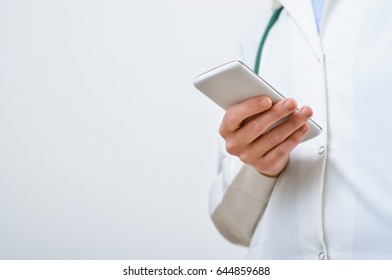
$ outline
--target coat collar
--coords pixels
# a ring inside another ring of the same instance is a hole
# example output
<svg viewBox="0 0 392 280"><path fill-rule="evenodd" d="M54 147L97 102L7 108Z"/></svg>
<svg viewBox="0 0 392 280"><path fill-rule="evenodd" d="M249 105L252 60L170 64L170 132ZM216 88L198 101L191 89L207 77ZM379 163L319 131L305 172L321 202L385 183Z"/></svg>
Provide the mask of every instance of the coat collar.
<svg viewBox="0 0 392 280"><path fill-rule="evenodd" d="M289 13L298 26L302 31L309 44L319 59L322 57L322 52L321 45L314 16L312 4L310 0L271 0L271 9L275 10L280 7L283 6L285 10Z"/></svg>
<svg viewBox="0 0 392 280"><path fill-rule="evenodd" d="M275 0L271 0L270 3L270 7L272 11L273 9L273 11L281 7L283 5L279 2L281 1Z"/></svg>

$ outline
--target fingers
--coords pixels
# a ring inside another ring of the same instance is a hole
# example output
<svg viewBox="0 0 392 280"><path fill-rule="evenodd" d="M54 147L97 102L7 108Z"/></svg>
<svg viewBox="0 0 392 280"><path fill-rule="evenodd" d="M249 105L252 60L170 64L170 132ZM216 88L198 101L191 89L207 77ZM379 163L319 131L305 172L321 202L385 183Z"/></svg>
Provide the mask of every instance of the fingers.
<svg viewBox="0 0 392 280"><path fill-rule="evenodd" d="M313 113L310 107L305 106L298 110L295 100L289 98L278 102L273 105L270 98L263 96L250 99L236 105L227 110L220 127L219 132L226 142L226 149L229 154L237 156L245 163L252 166L261 173L270 176L277 176L283 170L287 163L291 152L305 137L309 129L306 123L311 117Z"/></svg>
<svg viewBox="0 0 392 280"><path fill-rule="evenodd" d="M282 142L260 157L254 156L256 154L250 150L240 156L241 161L247 164L252 166L261 173L270 177L277 177L287 164L290 154L295 147L303 140L309 130L309 126L305 124L295 131L287 138Z"/></svg>
<svg viewBox="0 0 392 280"><path fill-rule="evenodd" d="M265 154L276 146L283 142L287 138L304 125L311 117L313 113L310 107L304 106L299 110L291 115L286 121L279 125L273 128L265 134L260 137L256 140L251 143L252 146L254 146L255 153L260 155Z"/></svg>
<svg viewBox="0 0 392 280"><path fill-rule="evenodd" d="M272 177L276 176L283 170L287 163L291 152L305 137L309 129L307 122L312 116L312 109L306 106L289 116L286 121L273 128L265 134L259 137L254 141L248 145L234 145L232 139L229 139L226 143L226 148L229 153L236 155L245 163L251 165L262 174Z"/></svg>
<svg viewBox="0 0 392 280"><path fill-rule="evenodd" d="M309 126L306 124L304 124L281 143L276 146L261 158L256 165L257 170L259 170L264 174L271 177L277 177L287 164L290 154L293 150L304 138L309 130Z"/></svg>
<svg viewBox="0 0 392 280"><path fill-rule="evenodd" d="M255 97L233 106L227 110L224 117L219 130L220 134L224 137L228 134L237 131L241 126L245 120L253 116L261 113L271 108L272 104L271 99L265 96Z"/></svg>
<svg viewBox="0 0 392 280"><path fill-rule="evenodd" d="M301 140L297 144L301 142L303 138L299 138L302 131L300 129L304 130L307 125L304 128L304 125L311 117L313 113L311 108L310 109L307 105L291 115L286 121L279 125L273 128L265 134L261 136L251 143L250 144L247 152L261 157L266 154L271 150L282 143L291 136L292 138ZM307 131L305 131L303 136L305 136ZM293 133L297 133L296 135L292 136ZM297 130L300 130L298 133Z"/></svg>
<svg viewBox="0 0 392 280"><path fill-rule="evenodd" d="M277 103L268 111L268 114L262 114L253 118L237 131L239 132L235 135L240 143L244 145L249 144L256 140L258 138L268 129L278 121L281 120L296 111L297 103L292 99L288 98ZM273 137L278 139L278 133L273 133ZM289 134L285 134L285 136L282 140L286 138ZM300 125L295 127L296 130ZM293 130L290 131L292 134Z"/></svg>

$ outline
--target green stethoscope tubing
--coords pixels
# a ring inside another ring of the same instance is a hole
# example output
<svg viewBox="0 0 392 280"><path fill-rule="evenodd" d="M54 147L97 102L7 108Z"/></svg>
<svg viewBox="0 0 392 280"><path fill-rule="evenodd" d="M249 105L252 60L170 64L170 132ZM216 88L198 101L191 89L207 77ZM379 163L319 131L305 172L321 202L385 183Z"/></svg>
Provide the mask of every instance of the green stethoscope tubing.
<svg viewBox="0 0 392 280"><path fill-rule="evenodd" d="M268 25L267 25L261 40L259 46L257 54L254 69L254 71L257 75L259 72L259 70L262 52L264 45L270 31L274 25L277 21L281 12L283 9L283 7L278 8L280 9L275 10L270 19Z"/></svg>

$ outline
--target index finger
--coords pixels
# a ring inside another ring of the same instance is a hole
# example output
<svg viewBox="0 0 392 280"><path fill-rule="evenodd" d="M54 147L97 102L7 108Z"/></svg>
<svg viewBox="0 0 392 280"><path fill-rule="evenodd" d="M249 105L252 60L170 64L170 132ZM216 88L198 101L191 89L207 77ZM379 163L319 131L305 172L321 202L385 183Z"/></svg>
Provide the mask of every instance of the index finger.
<svg viewBox="0 0 392 280"><path fill-rule="evenodd" d="M239 103L234 105L227 110L225 114L220 128L221 134L227 132L234 132L240 128L245 120L253 116L261 113L271 108L272 102L270 98L266 96L261 96L257 97L251 98Z"/></svg>

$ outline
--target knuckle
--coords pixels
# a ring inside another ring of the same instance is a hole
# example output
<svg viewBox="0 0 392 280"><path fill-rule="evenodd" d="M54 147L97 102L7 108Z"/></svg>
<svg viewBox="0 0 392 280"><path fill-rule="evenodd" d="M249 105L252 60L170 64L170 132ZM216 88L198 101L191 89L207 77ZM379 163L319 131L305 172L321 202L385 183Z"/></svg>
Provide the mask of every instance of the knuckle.
<svg viewBox="0 0 392 280"><path fill-rule="evenodd" d="M255 119L251 120L248 124L248 128L249 130L252 134L257 135L261 133L262 131L261 127L258 121L256 120L258 119Z"/></svg>
<svg viewBox="0 0 392 280"><path fill-rule="evenodd" d="M225 121L231 124L234 124L238 122L238 120L236 119L238 119L236 111L233 109L228 109L226 112L225 117Z"/></svg>
<svg viewBox="0 0 392 280"><path fill-rule="evenodd" d="M276 147L276 157L278 158L282 158L287 156L289 152L289 151L286 147L286 145L280 145Z"/></svg>
<svg viewBox="0 0 392 280"><path fill-rule="evenodd" d="M271 131L267 133L267 139L270 144L275 145L279 144L282 140L281 136L280 135L277 131L273 130L271 130Z"/></svg>
<svg viewBox="0 0 392 280"><path fill-rule="evenodd" d="M227 131L222 122L219 127L219 134L224 138L226 137L227 133Z"/></svg>
<svg viewBox="0 0 392 280"><path fill-rule="evenodd" d="M229 154L234 155L238 155L240 150L239 146L237 141L233 140L228 140L230 141L226 141L226 150Z"/></svg>

